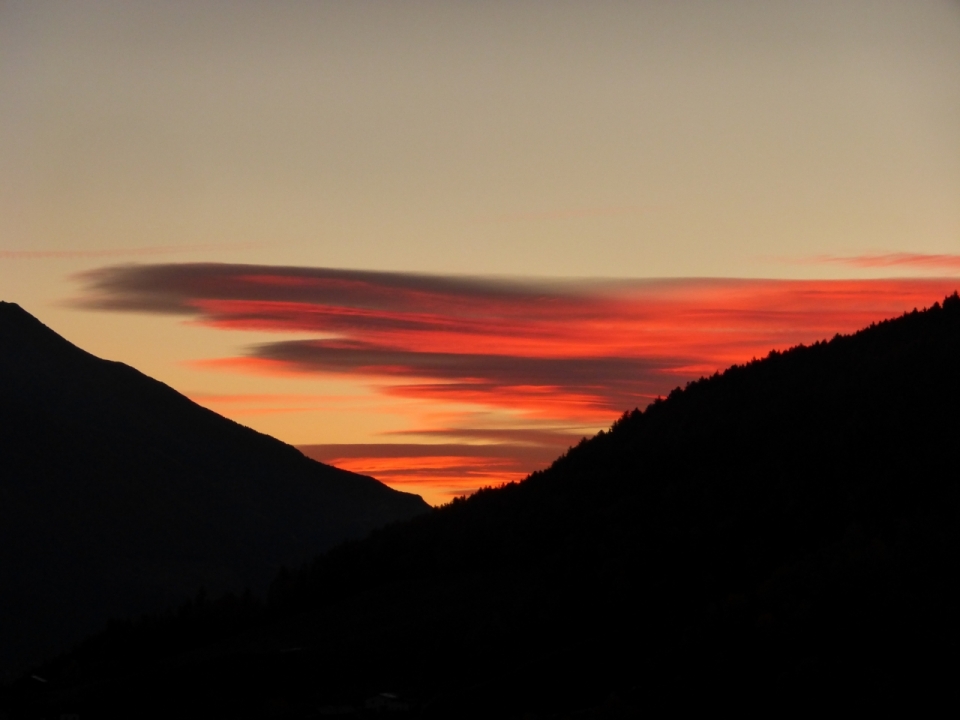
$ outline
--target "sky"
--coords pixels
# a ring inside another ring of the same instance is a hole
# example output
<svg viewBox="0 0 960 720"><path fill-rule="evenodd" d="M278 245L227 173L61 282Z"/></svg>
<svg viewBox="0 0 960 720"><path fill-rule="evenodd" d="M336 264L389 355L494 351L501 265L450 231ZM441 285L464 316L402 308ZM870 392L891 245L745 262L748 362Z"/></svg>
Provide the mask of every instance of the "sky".
<svg viewBox="0 0 960 720"><path fill-rule="evenodd" d="M960 4L957 0L582 2L10 2L0 0L0 299L14 301L93 354L128 363L232 419L297 445L309 456L370 475L438 504L480 487L520 479L622 414L701 376L801 342L809 344L939 300L960 287Z"/></svg>

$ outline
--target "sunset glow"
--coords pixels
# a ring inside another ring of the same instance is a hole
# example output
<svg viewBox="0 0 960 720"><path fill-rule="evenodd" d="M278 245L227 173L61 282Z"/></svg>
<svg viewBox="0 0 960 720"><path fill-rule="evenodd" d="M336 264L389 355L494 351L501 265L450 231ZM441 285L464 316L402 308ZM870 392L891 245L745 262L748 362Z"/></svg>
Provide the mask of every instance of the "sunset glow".
<svg viewBox="0 0 960 720"><path fill-rule="evenodd" d="M446 413L447 426L426 425L415 418L404 433L421 444L399 443L303 446L310 456L416 491L436 503L482 486L517 480L549 462L580 436L607 426L624 411L640 407L688 381L796 344L816 342L934 302L958 289L956 279L912 279L809 281L712 279L642 280L562 280L483 278L337 270L318 268L196 264L109 267L83 275L86 291L77 304L92 309L176 314L213 329L276 333L282 337L248 347L243 355L194 361L211 371L349 379L372 387L385 404L393 398L411 401L412 418ZM337 401L327 396L248 395L232 397L194 397L229 416L298 412ZM477 435L456 445L436 444L436 432L460 437L478 430L498 430L499 437Z"/></svg>
<svg viewBox="0 0 960 720"><path fill-rule="evenodd" d="M960 4L939 0L881 3L871 0L623 2L416 2L158 3L103 0L96 3L0 3L0 300L15 302L81 348L99 357L125 363L218 412L322 458L422 493L432 503L523 476L611 422L687 381L798 343L816 342L934 302L957 289L960 266Z"/></svg>

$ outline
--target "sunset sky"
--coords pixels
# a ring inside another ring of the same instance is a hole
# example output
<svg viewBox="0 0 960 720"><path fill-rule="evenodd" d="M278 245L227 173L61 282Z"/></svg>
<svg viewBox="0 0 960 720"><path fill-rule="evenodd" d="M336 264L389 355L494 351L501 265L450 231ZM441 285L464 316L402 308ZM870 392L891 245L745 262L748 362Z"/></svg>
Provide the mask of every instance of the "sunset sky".
<svg viewBox="0 0 960 720"><path fill-rule="evenodd" d="M8 2L0 0L0 299L18 303L68 339L99 356L128 363L228 417L292 443L313 457L368 474L439 504L483 486L521 478L621 415L688 381L779 348L824 339L941 299L960 287L960 3L956 0L555 2Z"/></svg>

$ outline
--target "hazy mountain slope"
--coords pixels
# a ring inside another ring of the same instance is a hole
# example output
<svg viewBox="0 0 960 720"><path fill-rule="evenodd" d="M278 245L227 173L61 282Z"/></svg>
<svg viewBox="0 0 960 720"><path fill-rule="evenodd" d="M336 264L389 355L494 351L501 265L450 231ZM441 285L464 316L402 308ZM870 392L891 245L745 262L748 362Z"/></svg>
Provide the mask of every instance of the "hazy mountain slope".
<svg viewBox="0 0 960 720"><path fill-rule="evenodd" d="M408 696L425 717L567 716L590 707L594 717L630 716L697 705L784 709L845 695L863 706L897 697L915 704L949 693L960 631L960 462L960 297L937 305L829 342L778 353L693 384L622 420L522 483L474 496L329 552L300 571L276 578L268 609L242 617L231 607L196 607L184 616L111 631L68 658L42 668L51 681L41 692L26 681L11 692L12 707L120 712L126 703L164 691L168 710L189 701L213 714L304 717L326 703L357 703L374 692L389 690Z"/></svg>
<svg viewBox="0 0 960 720"><path fill-rule="evenodd" d="M261 593L282 564L298 563L343 539L362 536L371 529L427 510L419 496L396 492L371 479L310 461L293 447L239 425L193 403L179 393L125 365L101 360L73 346L14 304L0 303L0 664L48 653L103 627L106 619L157 610L195 594L201 585L213 592L250 588Z"/></svg>

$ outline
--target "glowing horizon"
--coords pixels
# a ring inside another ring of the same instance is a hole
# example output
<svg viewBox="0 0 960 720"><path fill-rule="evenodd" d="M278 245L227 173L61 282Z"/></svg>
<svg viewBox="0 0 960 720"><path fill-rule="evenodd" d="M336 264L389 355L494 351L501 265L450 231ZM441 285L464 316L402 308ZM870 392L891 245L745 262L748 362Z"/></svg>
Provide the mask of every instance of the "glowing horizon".
<svg viewBox="0 0 960 720"><path fill-rule="evenodd" d="M301 445L310 456L421 494L434 503L487 486L518 479L549 462L579 438L607 426L623 412L640 407L684 383L793 345L816 342L940 300L960 287L956 278L913 278L866 280L775 280L701 279L591 280L464 277L319 268L204 263L113 266L82 274L85 290L74 304L85 309L174 315L213 330L280 334L275 340L252 345L239 355L190 361L209 372L257 376L341 378L363 385L385 404L393 399L411 401L407 426L380 432L407 440ZM224 415L247 420L268 413L291 413L337 401L329 396L248 394L193 397Z"/></svg>

